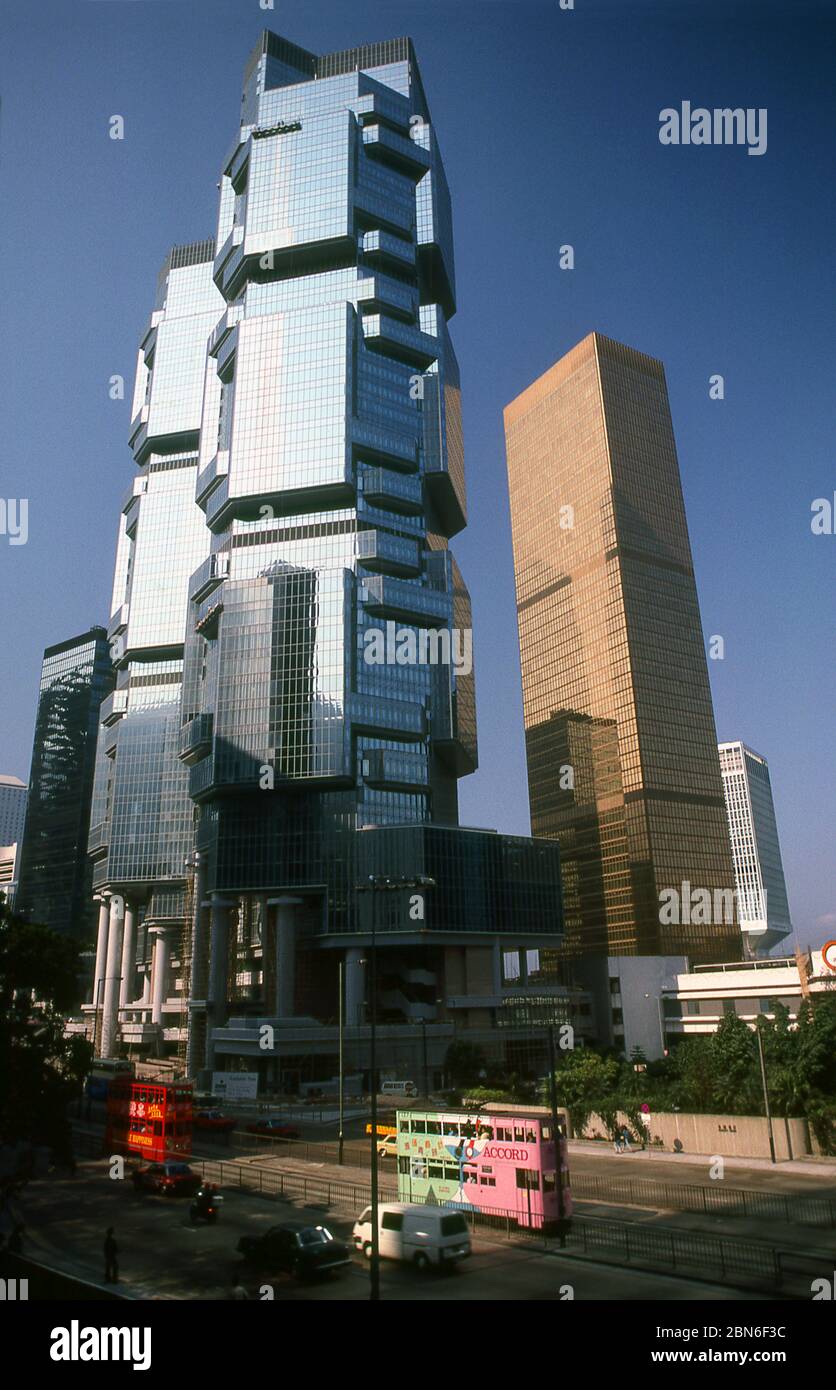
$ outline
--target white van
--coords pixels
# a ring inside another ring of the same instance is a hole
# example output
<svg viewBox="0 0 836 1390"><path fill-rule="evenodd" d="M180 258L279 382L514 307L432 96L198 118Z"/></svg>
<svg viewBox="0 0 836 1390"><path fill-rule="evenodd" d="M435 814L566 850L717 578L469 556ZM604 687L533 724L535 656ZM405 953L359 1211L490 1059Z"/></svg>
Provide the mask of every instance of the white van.
<svg viewBox="0 0 836 1390"><path fill-rule="evenodd" d="M471 1255L471 1239L463 1212L437 1206L386 1203L378 1206L379 1233L379 1253L380 1257L409 1262L422 1269L437 1266L451 1267ZM362 1250L367 1258L371 1258L371 1207L365 1209L354 1225L352 1235L355 1247Z"/></svg>
<svg viewBox="0 0 836 1390"><path fill-rule="evenodd" d="M418 1092L418 1088L413 1081L408 1080L404 1081L383 1081L380 1090L380 1095L391 1095L413 1097L417 1096Z"/></svg>

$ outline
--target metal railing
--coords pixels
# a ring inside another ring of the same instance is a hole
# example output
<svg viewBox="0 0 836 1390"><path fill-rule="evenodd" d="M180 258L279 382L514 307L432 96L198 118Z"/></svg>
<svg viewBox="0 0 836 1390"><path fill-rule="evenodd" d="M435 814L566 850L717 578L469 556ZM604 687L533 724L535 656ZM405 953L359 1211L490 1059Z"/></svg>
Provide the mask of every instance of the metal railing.
<svg viewBox="0 0 836 1390"><path fill-rule="evenodd" d="M828 1198L776 1192L763 1192L731 1187L719 1182L713 1186L672 1184L652 1180L622 1179L573 1172L571 1185L574 1196L580 1200L591 1200L649 1207L665 1207L673 1210L705 1214L766 1219L820 1227L836 1227L836 1201Z"/></svg>

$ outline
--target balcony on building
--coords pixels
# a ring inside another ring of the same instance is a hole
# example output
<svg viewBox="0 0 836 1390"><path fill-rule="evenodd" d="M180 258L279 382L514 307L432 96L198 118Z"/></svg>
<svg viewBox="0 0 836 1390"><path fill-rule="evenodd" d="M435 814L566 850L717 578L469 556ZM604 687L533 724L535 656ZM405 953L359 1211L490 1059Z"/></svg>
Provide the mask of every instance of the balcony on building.
<svg viewBox="0 0 836 1390"><path fill-rule="evenodd" d="M395 576L415 576L421 573L421 557L418 541L394 535L388 532L376 529L357 531L355 552L358 563L367 569Z"/></svg>
<svg viewBox="0 0 836 1390"><path fill-rule="evenodd" d="M430 168L432 164L431 152L409 138L398 134L381 124L365 125L362 130L362 141L365 152L371 157L417 179L421 178Z"/></svg>
<svg viewBox="0 0 836 1390"><path fill-rule="evenodd" d="M417 791L428 787L428 772L426 758L423 753L416 751L374 749L366 751L361 761L362 776L367 785L382 790Z"/></svg>
<svg viewBox="0 0 836 1390"><path fill-rule="evenodd" d="M419 515L423 508L423 496L421 479L416 475L406 475L381 467L369 467L358 473L358 488L365 500L388 511L408 515Z"/></svg>
<svg viewBox="0 0 836 1390"><path fill-rule="evenodd" d="M179 747L179 758L188 766L195 764L211 752L213 732L213 713L203 713L194 717L182 726Z"/></svg>
<svg viewBox="0 0 836 1390"><path fill-rule="evenodd" d="M446 625L451 619L451 602L446 594L382 574L364 577L361 583L360 596L368 612L378 616L400 618L407 622L417 621L428 627Z"/></svg>

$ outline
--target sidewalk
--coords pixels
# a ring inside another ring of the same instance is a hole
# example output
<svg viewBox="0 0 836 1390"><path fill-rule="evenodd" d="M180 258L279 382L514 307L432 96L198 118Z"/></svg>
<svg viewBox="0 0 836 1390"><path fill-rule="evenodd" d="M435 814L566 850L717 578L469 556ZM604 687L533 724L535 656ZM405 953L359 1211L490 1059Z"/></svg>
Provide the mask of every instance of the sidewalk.
<svg viewBox="0 0 836 1390"><path fill-rule="evenodd" d="M671 1163L692 1164L709 1161L714 1155L707 1153L685 1152L679 1153L661 1149L642 1149L633 1147L626 1154L616 1154L609 1143L593 1140L569 1140L568 1145L569 1152L596 1156L624 1165L625 1161L659 1161ZM811 1177L836 1177L836 1159L819 1156L809 1155L802 1159L789 1160L773 1163L767 1158L732 1156L723 1155L723 1162L726 1167L761 1169L801 1174Z"/></svg>

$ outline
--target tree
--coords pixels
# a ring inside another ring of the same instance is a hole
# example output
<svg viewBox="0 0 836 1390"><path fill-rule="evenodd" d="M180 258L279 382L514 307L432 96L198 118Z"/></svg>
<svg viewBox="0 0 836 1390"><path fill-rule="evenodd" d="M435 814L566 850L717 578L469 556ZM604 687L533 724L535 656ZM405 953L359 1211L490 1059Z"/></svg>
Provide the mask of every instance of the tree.
<svg viewBox="0 0 836 1390"><path fill-rule="evenodd" d="M70 1153L71 1135L67 1111L71 1100L79 1094L83 1079L90 1065L93 1050L83 1038L65 1038L63 1011L72 1005L78 970L78 949L75 942L49 929L24 922L14 917L3 902L0 906L0 1073L4 1083L0 1092L0 1138L5 1144L25 1141L48 1146L58 1153Z"/></svg>
<svg viewBox="0 0 836 1390"><path fill-rule="evenodd" d="M457 1087L475 1085L481 1080L480 1074L486 1070L486 1062L483 1050L474 1044L461 1040L456 1040L448 1047L445 1059L445 1070L452 1086Z"/></svg>
<svg viewBox="0 0 836 1390"><path fill-rule="evenodd" d="M573 1136L578 1137L582 1135L591 1114L611 1108L620 1066L614 1058L605 1058L587 1047L567 1053L555 1074L558 1103L569 1110ZM548 1094L549 1084L547 1080L544 1089Z"/></svg>
<svg viewBox="0 0 836 1390"><path fill-rule="evenodd" d="M755 1114L761 1107L757 1044L754 1032L737 1014L726 1014L711 1039L711 1059L713 1074L713 1095L718 1113Z"/></svg>

